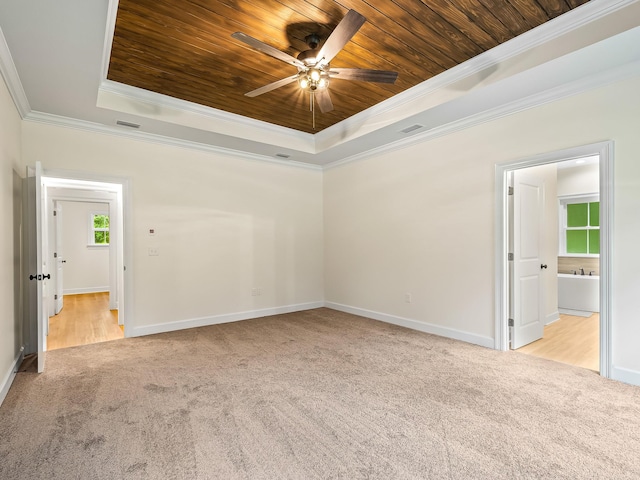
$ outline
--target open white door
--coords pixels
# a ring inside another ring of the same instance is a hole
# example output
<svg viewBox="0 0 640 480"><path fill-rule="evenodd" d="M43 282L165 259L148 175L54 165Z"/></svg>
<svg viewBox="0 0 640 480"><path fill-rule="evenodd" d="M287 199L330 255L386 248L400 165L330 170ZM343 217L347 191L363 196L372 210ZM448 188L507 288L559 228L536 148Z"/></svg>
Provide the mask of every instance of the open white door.
<svg viewBox="0 0 640 480"><path fill-rule="evenodd" d="M55 200L54 215L55 241L55 264L56 269L55 290L55 313L56 315L63 309L63 273L65 260L64 259L64 252L62 238L62 216L63 212L61 202Z"/></svg>
<svg viewBox="0 0 640 480"><path fill-rule="evenodd" d="M43 244L43 217L42 213L44 200L41 170L41 164L37 162L35 168L27 167L27 212L28 246L29 286L28 290L29 300L29 323L37 333L37 365L39 373L44 372L46 344L46 338L48 331L48 312L46 306L46 280L51 277L46 270L46 254Z"/></svg>
<svg viewBox="0 0 640 480"><path fill-rule="evenodd" d="M542 235L543 229L543 182L539 179L528 175L524 172L516 170L514 174L513 197L513 252L512 303L511 309L513 322L511 342L511 348L516 349L542 338L544 329L544 315L541 280L541 270L546 267L541 258Z"/></svg>

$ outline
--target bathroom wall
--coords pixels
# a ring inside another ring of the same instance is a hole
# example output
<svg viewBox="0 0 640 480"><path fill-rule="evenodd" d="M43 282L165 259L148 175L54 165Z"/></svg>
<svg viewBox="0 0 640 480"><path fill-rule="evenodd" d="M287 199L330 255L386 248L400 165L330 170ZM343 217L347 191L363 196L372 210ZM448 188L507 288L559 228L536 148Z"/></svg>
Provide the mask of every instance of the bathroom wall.
<svg viewBox="0 0 640 480"><path fill-rule="evenodd" d="M559 168L557 174L557 193L558 197L570 195L590 194L599 193L599 163L595 163L567 168ZM565 273L569 274L584 269L586 274L592 271L594 275L599 275L599 258L590 257L562 256L558 256L558 273Z"/></svg>

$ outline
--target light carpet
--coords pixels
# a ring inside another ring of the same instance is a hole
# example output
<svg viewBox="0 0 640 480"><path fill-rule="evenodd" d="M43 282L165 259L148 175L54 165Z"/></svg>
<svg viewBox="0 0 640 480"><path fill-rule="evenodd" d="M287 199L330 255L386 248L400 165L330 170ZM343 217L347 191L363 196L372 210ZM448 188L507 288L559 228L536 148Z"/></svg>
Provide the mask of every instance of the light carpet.
<svg viewBox="0 0 640 480"><path fill-rule="evenodd" d="M499 352L327 309L310 311L48 352L45 374L19 373L0 411L0 479L538 479L640 479L640 388L601 378L593 372L512 352Z"/></svg>

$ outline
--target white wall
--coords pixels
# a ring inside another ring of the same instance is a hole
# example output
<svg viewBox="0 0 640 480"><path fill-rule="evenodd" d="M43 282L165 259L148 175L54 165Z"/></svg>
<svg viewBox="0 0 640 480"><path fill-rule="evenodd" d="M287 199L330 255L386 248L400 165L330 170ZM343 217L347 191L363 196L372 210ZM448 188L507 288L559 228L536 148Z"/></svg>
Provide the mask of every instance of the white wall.
<svg viewBox="0 0 640 480"><path fill-rule="evenodd" d="M640 305L640 256L637 250L637 240L640 236L640 137L637 132L640 97L637 93L639 77L628 80L402 149L326 170L324 179L326 301L365 311L379 312L393 318L406 318L482 344L494 338L494 169L496 164L610 139L615 141L615 190L613 284L613 375L640 383L640 323L636 320ZM413 303L404 303L404 292L412 292Z"/></svg>
<svg viewBox="0 0 640 480"><path fill-rule="evenodd" d="M60 253L66 262L63 269L63 294L109 291L109 248L102 246L88 246L90 213L99 213L109 214L108 204L83 202L61 201L62 211L61 215L62 223L62 249Z"/></svg>
<svg viewBox="0 0 640 480"><path fill-rule="evenodd" d="M20 286L22 278L20 259L21 193L21 181L22 169L20 163L21 152L20 148L21 120L6 87L4 80L0 75L0 217L4 223L0 231L0 403L2 402L12 378L13 367L19 356L22 343L21 302Z"/></svg>
<svg viewBox="0 0 640 480"><path fill-rule="evenodd" d="M599 164L594 164L558 169L558 196L598 193L600 188L599 185Z"/></svg>
<svg viewBox="0 0 640 480"><path fill-rule="evenodd" d="M29 165L40 159L45 170L60 169L130 178L133 248L133 263L126 265L127 273L133 277L132 318L125 321L125 331L135 335L216 322L226 319L272 313L279 309L297 309L321 305L323 298L323 259L322 174L321 170L254 161L228 156L29 122L23 124L23 159ZM159 256L148 256L148 248L156 248ZM156 236L148 236L148 228L156 229ZM251 295L254 288L261 289L261 295Z"/></svg>

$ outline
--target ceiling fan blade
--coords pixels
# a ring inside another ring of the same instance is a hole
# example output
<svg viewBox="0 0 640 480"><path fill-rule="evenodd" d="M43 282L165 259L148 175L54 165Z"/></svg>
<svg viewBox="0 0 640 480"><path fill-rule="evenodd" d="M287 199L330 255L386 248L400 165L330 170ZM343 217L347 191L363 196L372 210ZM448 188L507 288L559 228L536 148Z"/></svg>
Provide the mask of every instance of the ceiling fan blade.
<svg viewBox="0 0 640 480"><path fill-rule="evenodd" d="M399 72L367 69L343 68L331 68L329 74L332 79L338 79L362 81L393 84L396 80Z"/></svg>
<svg viewBox="0 0 640 480"><path fill-rule="evenodd" d="M298 74L276 81L254 90L244 94L246 95L244 96L253 97L263 94L281 87L296 81L298 77Z"/></svg>
<svg viewBox="0 0 640 480"><path fill-rule="evenodd" d="M290 55L252 37L241 32L235 32L230 36L240 41L259 51L291 65L303 68L305 67L304 63Z"/></svg>
<svg viewBox="0 0 640 480"><path fill-rule="evenodd" d="M326 89L320 90L315 92L314 95L317 101L319 107L322 113L326 113L331 111L334 109L332 101L330 95L329 90L325 88Z"/></svg>
<svg viewBox="0 0 640 480"><path fill-rule="evenodd" d="M365 22L366 18L354 10L349 10L348 12L335 29L324 44L316 58L320 59L324 58L324 63L330 62L342 49L357 32Z"/></svg>

